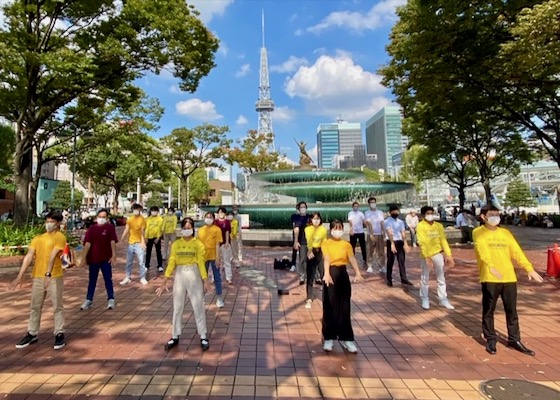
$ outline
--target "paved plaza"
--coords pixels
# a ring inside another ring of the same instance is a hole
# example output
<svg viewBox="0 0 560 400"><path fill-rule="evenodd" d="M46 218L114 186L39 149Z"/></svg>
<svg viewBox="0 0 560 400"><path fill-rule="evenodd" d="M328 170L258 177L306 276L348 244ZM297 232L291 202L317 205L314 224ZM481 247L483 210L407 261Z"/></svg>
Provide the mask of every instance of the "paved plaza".
<svg viewBox="0 0 560 400"><path fill-rule="evenodd" d="M484 399L478 387L482 381L503 377L535 381L560 390L560 283L550 279L541 284L529 282L524 271L518 271L519 283L518 307L523 342L537 353L533 358L507 348L502 340L494 357L486 353L481 335L481 295L473 247L453 246L456 268L447 272L449 298L456 308L453 312L440 307L435 296L435 278L432 282L431 309L421 309L417 289L420 277L419 252L415 248L407 257L407 270L416 288L404 288L396 279L394 288L387 288L381 275L364 273L366 282L352 285L352 320L359 354L349 354L336 342L333 353L324 353L321 340L321 300L314 301L310 310L304 308L305 286L299 286L297 273L273 270L273 260L291 252L286 248L246 248L245 265L234 272L234 283L224 289L225 308L216 309L214 292L206 295L210 350L202 353L191 307L187 305L184 317L184 330L178 347L166 352L163 347L170 336L172 309L171 293L156 297L155 290L162 278L152 279L146 287L141 286L135 274L133 283L124 287L117 285L124 276L125 246L120 244L118 263L114 270L116 309L106 311L106 293L100 276L92 309L79 311L86 294L87 272L76 267L65 273L66 348L53 350L53 326L51 301L46 299L39 342L19 351L15 345L26 331L29 310L30 286L29 279L22 290L7 292L8 283L16 276L17 268L7 265L0 267L0 394L6 399L186 399L247 399L260 398L307 399L330 398L367 399ZM546 246L560 241L560 231L534 228L512 228L539 272L546 272ZM502 338L506 332L505 317L500 303L496 313L496 326ZM290 295L278 295L277 288L290 289ZM320 299L320 287L315 287L316 294Z"/></svg>

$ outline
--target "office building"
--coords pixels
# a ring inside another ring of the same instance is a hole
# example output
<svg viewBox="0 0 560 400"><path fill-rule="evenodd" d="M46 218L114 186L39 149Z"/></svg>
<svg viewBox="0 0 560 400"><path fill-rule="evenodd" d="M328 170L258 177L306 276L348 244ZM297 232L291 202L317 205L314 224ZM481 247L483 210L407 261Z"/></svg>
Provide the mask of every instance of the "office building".
<svg viewBox="0 0 560 400"><path fill-rule="evenodd" d="M356 145L363 145L361 123L350 123L339 119L336 123L330 123L320 124L317 129L317 144L318 158L317 162L319 168L336 168L335 160L335 156L339 155L344 156L352 156Z"/></svg>
<svg viewBox="0 0 560 400"><path fill-rule="evenodd" d="M366 151L365 145L355 145L353 153L351 156L343 155L339 155L335 157L336 161L336 167L342 169L346 169L367 168L371 170L377 170L377 155L373 154L367 154Z"/></svg>

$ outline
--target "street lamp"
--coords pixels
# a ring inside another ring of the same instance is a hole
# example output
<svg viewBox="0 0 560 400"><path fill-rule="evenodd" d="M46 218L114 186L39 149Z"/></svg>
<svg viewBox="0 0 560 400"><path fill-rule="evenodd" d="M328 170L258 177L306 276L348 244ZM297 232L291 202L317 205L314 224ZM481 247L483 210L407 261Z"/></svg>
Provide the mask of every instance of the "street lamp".
<svg viewBox="0 0 560 400"><path fill-rule="evenodd" d="M75 185L76 163L76 153L77 131L77 126L74 125L74 128L72 133L73 145L73 152L72 171L71 194L71 211L69 225L68 223L69 230L73 230L74 226L74 218L75 208L74 204L75 198Z"/></svg>

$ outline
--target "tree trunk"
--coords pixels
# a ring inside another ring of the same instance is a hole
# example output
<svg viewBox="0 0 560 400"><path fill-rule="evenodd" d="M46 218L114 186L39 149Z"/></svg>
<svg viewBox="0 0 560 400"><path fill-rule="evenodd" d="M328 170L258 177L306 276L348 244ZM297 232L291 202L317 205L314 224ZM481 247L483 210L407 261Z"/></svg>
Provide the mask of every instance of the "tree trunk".
<svg viewBox="0 0 560 400"><path fill-rule="evenodd" d="M187 214L188 208L188 199L189 190L188 186L190 180L186 179L185 180L181 180L181 208L184 216L188 215Z"/></svg>
<svg viewBox="0 0 560 400"><path fill-rule="evenodd" d="M486 202L487 205L492 205L492 196L490 184L490 180L488 178L484 178L482 181L482 184L485 192Z"/></svg>
<svg viewBox="0 0 560 400"><path fill-rule="evenodd" d="M457 187L459 194L459 209L462 210L464 209L466 198L465 192L466 188L464 185L460 185Z"/></svg>
<svg viewBox="0 0 560 400"><path fill-rule="evenodd" d="M120 188L114 187L113 210L112 211L112 212L114 215L118 214L118 203L120 195Z"/></svg>
<svg viewBox="0 0 560 400"><path fill-rule="evenodd" d="M17 128L17 140L14 159L14 183L16 187L15 197L14 224L18 226L26 225L35 206L31 206L31 201L35 200L35 196L31 197L32 193L33 180L32 176L33 152L32 138L27 131L21 131L24 129L20 124Z"/></svg>

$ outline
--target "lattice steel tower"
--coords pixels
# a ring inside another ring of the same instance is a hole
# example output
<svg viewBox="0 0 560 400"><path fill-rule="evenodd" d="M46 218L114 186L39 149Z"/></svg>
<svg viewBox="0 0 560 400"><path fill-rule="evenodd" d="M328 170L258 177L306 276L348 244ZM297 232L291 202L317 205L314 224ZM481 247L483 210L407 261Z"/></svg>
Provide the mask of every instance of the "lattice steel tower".
<svg viewBox="0 0 560 400"><path fill-rule="evenodd" d="M274 103L271 98L270 90L267 51L265 46L264 33L264 10L262 13L262 45L260 55L260 66L259 89L259 97L256 103L256 110L259 114L258 119L258 133L267 134L273 134L272 125L272 113L274 110ZM274 135L269 150L271 151L275 151L274 140Z"/></svg>

